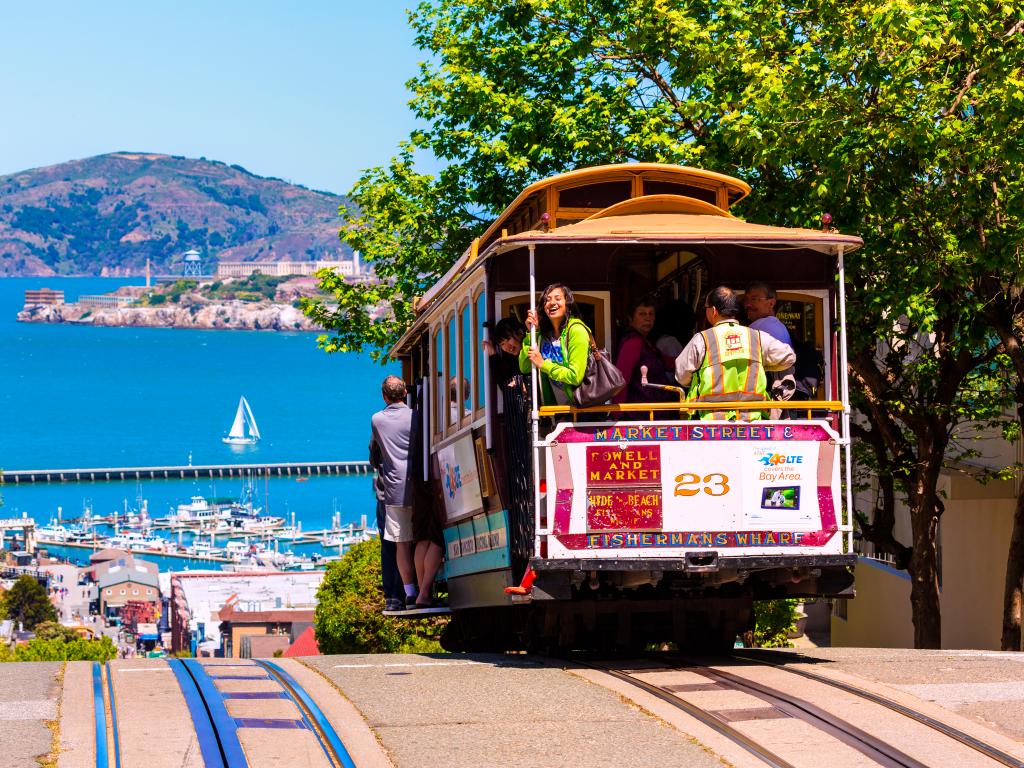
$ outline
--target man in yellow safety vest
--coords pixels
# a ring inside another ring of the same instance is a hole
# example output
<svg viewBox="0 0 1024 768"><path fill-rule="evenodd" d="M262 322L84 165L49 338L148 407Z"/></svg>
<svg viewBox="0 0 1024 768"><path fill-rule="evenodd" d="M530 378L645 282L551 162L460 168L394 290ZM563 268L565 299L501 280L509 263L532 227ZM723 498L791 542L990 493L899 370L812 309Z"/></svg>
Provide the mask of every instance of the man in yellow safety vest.
<svg viewBox="0 0 1024 768"><path fill-rule="evenodd" d="M689 387L687 401L711 403L721 402L767 401L766 373L784 370L795 364L795 353L791 347L768 334L742 326L738 321L741 305L735 291L720 285L708 294L705 304L706 315L710 327L694 336L676 359L676 378L682 386ZM749 421L762 419L762 411L701 411L700 418Z"/></svg>

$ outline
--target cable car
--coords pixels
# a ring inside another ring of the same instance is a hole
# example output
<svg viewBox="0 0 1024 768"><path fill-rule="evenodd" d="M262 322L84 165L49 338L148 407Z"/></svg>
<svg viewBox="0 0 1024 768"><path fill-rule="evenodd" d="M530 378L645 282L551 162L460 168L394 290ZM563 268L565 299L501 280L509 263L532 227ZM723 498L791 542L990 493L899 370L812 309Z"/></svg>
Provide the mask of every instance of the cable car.
<svg viewBox="0 0 1024 768"><path fill-rule="evenodd" d="M528 186L416 304L416 319L392 350L413 388L424 427L420 481L428 485L444 523L445 570L452 618L442 642L450 650L637 648L670 641L690 650L724 651L753 624L754 599L853 596L849 385L846 360L844 257L863 241L837 232L748 224L731 211L751 190L741 179L688 167L641 163L586 168L548 178ZM806 372L804 399L765 403L665 401L610 403L585 408L540 404L536 369L518 379L498 382L483 343L498 319L524 316L536 303L539 285L567 283L597 346L613 349L625 328L627 309L643 298L700 316L708 290L721 284L739 290L761 280L777 289L776 316L786 324ZM739 416L734 420L706 417L725 410Z"/></svg>

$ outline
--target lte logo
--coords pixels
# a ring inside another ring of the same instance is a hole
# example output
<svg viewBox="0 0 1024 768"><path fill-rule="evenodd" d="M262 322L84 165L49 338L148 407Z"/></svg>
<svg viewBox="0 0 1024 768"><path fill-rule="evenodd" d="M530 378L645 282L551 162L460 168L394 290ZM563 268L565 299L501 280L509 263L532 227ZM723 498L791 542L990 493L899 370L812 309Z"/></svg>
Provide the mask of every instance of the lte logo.
<svg viewBox="0 0 1024 768"><path fill-rule="evenodd" d="M764 456L758 459L764 466L777 466L785 464L802 464L803 455L791 455L773 454L769 456Z"/></svg>

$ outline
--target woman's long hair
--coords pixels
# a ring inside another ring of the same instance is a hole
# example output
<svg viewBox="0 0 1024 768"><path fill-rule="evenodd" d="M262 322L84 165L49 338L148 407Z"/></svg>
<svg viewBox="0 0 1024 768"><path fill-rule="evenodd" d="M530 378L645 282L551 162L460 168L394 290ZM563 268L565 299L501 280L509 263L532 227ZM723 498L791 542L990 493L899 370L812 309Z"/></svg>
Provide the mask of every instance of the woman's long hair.
<svg viewBox="0 0 1024 768"><path fill-rule="evenodd" d="M572 291L568 286L562 283L554 283L549 285L544 289L536 309L538 320L538 329L543 337L551 338L555 335L554 326L544 309L549 294L556 289L561 289L566 302L566 313L563 322L563 328L570 318L582 319L580 312Z"/></svg>

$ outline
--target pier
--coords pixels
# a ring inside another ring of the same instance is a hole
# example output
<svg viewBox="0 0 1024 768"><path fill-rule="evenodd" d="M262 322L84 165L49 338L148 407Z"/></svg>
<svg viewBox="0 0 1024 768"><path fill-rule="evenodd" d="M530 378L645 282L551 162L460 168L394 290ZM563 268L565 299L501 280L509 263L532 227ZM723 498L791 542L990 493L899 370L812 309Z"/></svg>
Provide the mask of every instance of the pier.
<svg viewBox="0 0 1024 768"><path fill-rule="evenodd" d="M180 479L254 477L305 477L370 474L371 468L368 461L328 461L324 462L297 462L257 464L182 465L172 466L50 469L6 470L0 473L0 485L16 485L34 483L73 482L94 482L151 479Z"/></svg>

